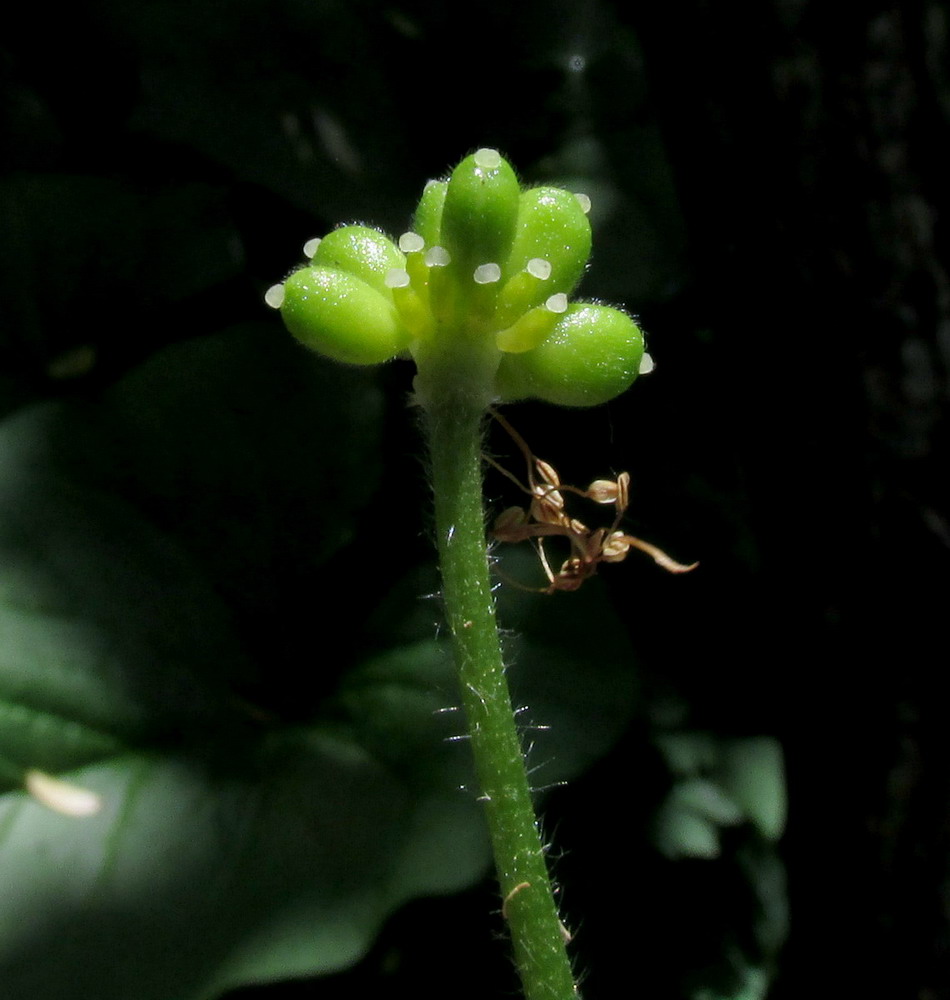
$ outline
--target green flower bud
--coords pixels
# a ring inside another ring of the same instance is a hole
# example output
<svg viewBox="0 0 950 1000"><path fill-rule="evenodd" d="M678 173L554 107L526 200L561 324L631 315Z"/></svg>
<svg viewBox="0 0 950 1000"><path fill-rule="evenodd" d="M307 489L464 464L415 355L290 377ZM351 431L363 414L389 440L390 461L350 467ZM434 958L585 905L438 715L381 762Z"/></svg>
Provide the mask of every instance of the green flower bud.
<svg viewBox="0 0 950 1000"><path fill-rule="evenodd" d="M504 353L498 370L496 386L502 398L509 400L531 397L566 406L593 406L609 401L627 389L637 376L643 358L644 344L642 333L630 316L616 309L594 304L578 304L569 307L550 334L539 346L522 353Z"/></svg>
<svg viewBox="0 0 950 1000"><path fill-rule="evenodd" d="M391 299L360 278L341 270L319 266L303 268L290 276L279 291L271 289L268 293L270 303L280 308L285 327L305 346L334 360L355 364L377 364L388 360L408 346L410 338Z"/></svg>
<svg viewBox="0 0 950 1000"><path fill-rule="evenodd" d="M390 269L406 267L405 256L386 235L374 229L359 225L348 225L334 230L321 240L312 259L312 265L344 271L362 280L386 296L390 290L385 283L385 277Z"/></svg>
<svg viewBox="0 0 950 1000"><path fill-rule="evenodd" d="M494 149L481 149L462 161L453 171L448 183L442 216L439 243L446 248L451 256L453 268L460 278L470 279L477 267L493 263L501 264L508 258L516 226L520 193L518 181L510 165Z"/></svg>

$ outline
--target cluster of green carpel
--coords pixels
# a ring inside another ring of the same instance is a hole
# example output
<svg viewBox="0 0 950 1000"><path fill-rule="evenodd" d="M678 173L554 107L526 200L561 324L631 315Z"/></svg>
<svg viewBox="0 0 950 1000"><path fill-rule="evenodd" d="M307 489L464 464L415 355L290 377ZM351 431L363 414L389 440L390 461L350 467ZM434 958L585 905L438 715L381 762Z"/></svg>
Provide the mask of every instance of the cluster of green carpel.
<svg viewBox="0 0 950 1000"><path fill-rule="evenodd" d="M584 272L592 248L587 196L552 187L521 188L512 168L496 150L483 148L463 160L446 180L428 182L416 210L412 229L394 242L378 230L359 225L346 225L304 247L310 262L267 291L266 302L279 310L289 331L310 349L336 360L357 364L377 364L395 357L415 357L418 363L437 346L440 356L451 355L454 345L482 345L493 366L496 399L536 398L567 406L593 406L620 395L650 363L638 325L625 312L596 303L571 303L568 298Z"/></svg>

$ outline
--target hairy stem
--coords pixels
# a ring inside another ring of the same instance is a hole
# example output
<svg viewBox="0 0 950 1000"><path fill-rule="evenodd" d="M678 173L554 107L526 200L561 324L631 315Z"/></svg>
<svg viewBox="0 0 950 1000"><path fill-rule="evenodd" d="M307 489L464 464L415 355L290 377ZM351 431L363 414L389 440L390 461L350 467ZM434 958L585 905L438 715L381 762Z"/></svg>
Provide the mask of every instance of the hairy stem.
<svg viewBox="0 0 950 1000"><path fill-rule="evenodd" d="M482 499L481 447L485 408L482 398L449 385L428 385L422 399L426 414L435 501L436 527L448 625L452 636L481 795L488 822L505 915L510 928L517 965L527 1000L575 1000L576 992L565 946L565 934L558 918L535 814L503 665L490 580Z"/></svg>

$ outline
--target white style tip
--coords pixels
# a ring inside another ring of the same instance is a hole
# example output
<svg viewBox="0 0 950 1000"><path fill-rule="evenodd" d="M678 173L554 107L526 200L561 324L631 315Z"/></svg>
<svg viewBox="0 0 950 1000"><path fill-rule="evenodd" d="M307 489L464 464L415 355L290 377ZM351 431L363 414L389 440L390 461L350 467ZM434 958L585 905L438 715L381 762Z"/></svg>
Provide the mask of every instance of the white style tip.
<svg viewBox="0 0 950 1000"><path fill-rule="evenodd" d="M540 258L532 258L526 265L527 272L536 278L542 280L546 280L550 277L552 270L552 266L550 261Z"/></svg>
<svg viewBox="0 0 950 1000"><path fill-rule="evenodd" d="M397 268L391 268L386 273L384 280L384 284L391 289L408 287L411 281L409 273L405 269Z"/></svg>
<svg viewBox="0 0 950 1000"><path fill-rule="evenodd" d="M556 293L548 298L545 303L545 307L549 312L560 314L566 312L568 305L568 296L564 293Z"/></svg>
<svg viewBox="0 0 950 1000"><path fill-rule="evenodd" d="M591 200L588 195L581 193L576 193L575 197L579 204L584 214L589 214L591 207Z"/></svg>
<svg viewBox="0 0 950 1000"><path fill-rule="evenodd" d="M424 239L419 235L410 231L400 235L398 242L399 249L404 253L409 253L421 251L425 245Z"/></svg>
<svg viewBox="0 0 950 1000"><path fill-rule="evenodd" d="M309 239L304 245L303 252L308 259L312 259L315 254L317 249L322 241L320 237Z"/></svg>
<svg viewBox="0 0 950 1000"><path fill-rule="evenodd" d="M490 148L479 148L472 157L477 166L483 169L495 169L499 167L503 159L497 149Z"/></svg>
<svg viewBox="0 0 950 1000"><path fill-rule="evenodd" d="M643 375L648 374L654 370L655 366L654 360L650 354L644 353L642 356L638 371L638 374Z"/></svg>
<svg viewBox="0 0 950 1000"><path fill-rule="evenodd" d="M268 289L264 296L265 303L272 308L276 309L280 309L283 304L285 295L284 284L275 284Z"/></svg>
<svg viewBox="0 0 950 1000"><path fill-rule="evenodd" d="M494 283L499 281L501 276L501 267L496 263L487 263L481 265L476 268L473 274L473 278L476 283L481 285Z"/></svg>
<svg viewBox="0 0 950 1000"><path fill-rule="evenodd" d="M448 251L440 246L436 245L429 248L426 252L424 259L425 264L430 267L443 267L448 265L451 261L451 257Z"/></svg>

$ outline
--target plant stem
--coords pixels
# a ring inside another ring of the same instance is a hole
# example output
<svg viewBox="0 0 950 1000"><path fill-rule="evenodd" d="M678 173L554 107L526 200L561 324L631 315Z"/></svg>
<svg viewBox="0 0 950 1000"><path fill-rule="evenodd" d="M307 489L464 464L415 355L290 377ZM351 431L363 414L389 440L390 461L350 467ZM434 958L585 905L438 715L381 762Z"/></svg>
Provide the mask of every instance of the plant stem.
<svg viewBox="0 0 950 1000"><path fill-rule="evenodd" d="M576 992L565 945L565 934L558 918L505 675L491 589L482 498L482 431L485 412L483 400L469 391L460 391L446 378L447 385L431 386L422 401L426 414L435 501L436 528L448 625L452 635L481 797L487 818L505 915L511 932L516 962L527 1000L576 1000Z"/></svg>

